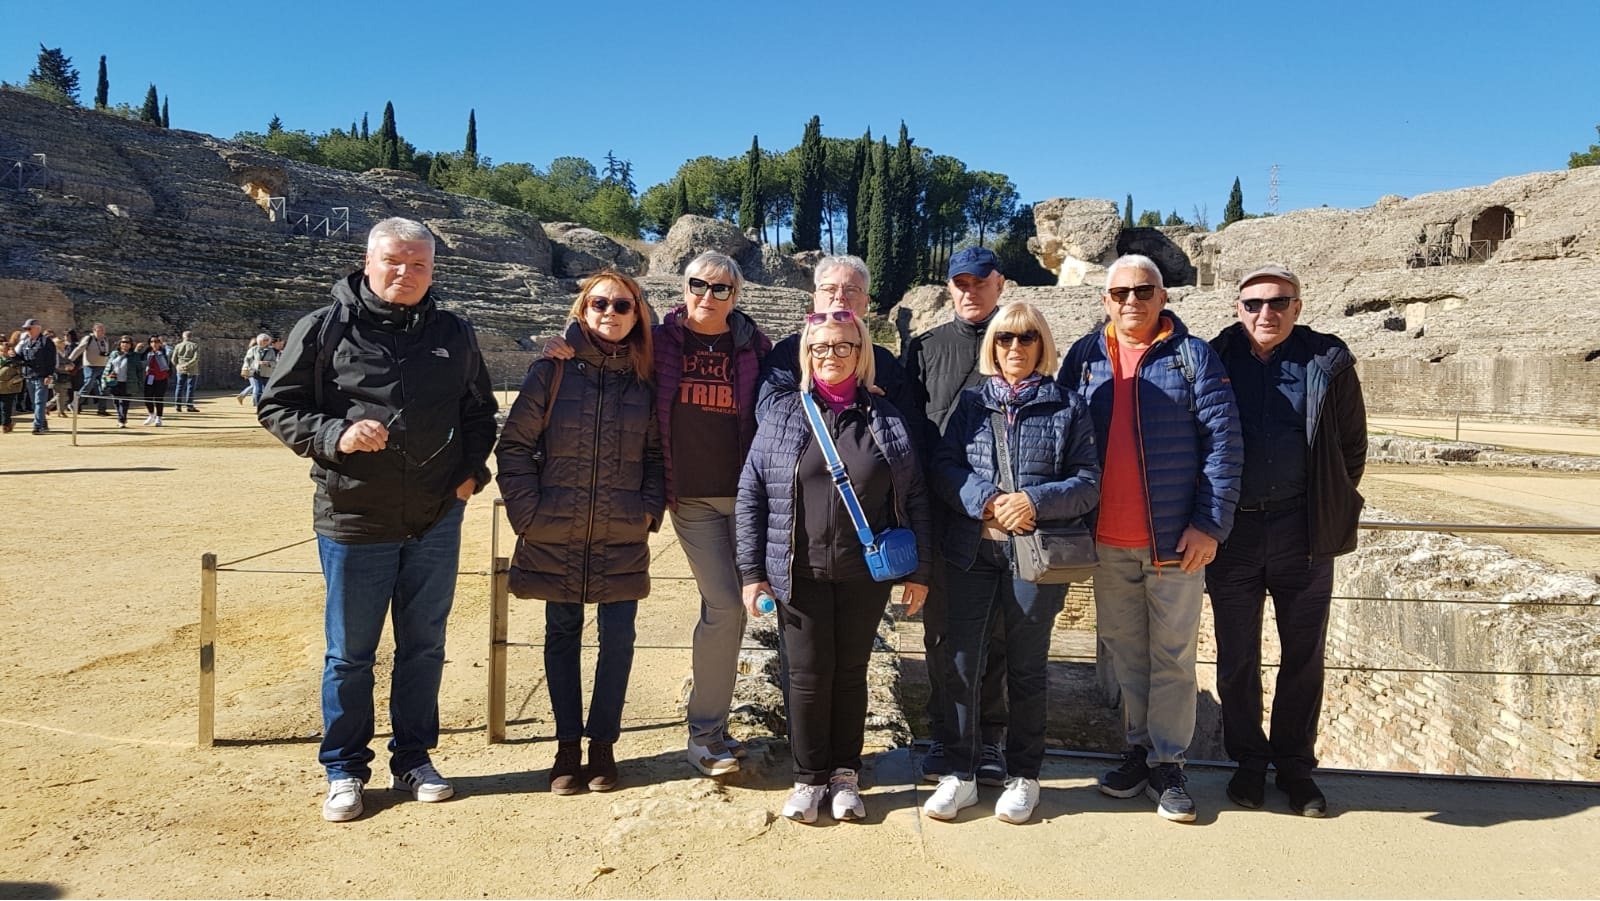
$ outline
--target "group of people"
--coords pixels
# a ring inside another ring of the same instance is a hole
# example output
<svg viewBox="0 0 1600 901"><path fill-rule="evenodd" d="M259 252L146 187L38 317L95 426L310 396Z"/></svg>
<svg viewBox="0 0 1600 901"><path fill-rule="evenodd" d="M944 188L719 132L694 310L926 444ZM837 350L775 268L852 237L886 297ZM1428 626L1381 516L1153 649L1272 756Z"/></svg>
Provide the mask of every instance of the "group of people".
<svg viewBox="0 0 1600 901"><path fill-rule="evenodd" d="M1061 362L1046 318L1029 303L999 304L1005 278L988 249L964 249L948 263L953 319L911 340L902 359L873 343L865 319L872 285L863 261L832 255L815 264L813 310L776 346L737 305L744 277L731 257L704 252L685 268L681 300L658 321L636 280L608 269L583 281L566 329L530 368L497 439L496 404L470 322L439 308L432 290L434 238L421 223L392 218L370 232L363 269L335 283L333 302L296 324L257 404L260 422L313 465L315 523L326 586L322 762L330 782L322 813L331 822L360 817L374 753L373 670L385 617L393 613L395 646L390 705L392 786L432 802L455 792L433 763L446 622L453 598L462 508L489 483L488 455L517 540L509 579L514 595L546 601L544 659L558 745L548 782L553 794L610 790L620 779L615 750L632 662L637 608L650 589L648 539L669 513L700 594L685 742L687 762L708 777L737 771L746 750L727 729L745 617L776 615L794 784L782 814L799 821L860 819L867 661L895 582L907 613L924 616L933 741L920 766L936 787L923 810L942 820L977 802L979 783L1001 787L994 814L1008 823L1029 822L1039 802L1050 633L1069 586L1028 566L1043 534L1078 535L1089 546L1099 631L1121 690L1128 753L1099 787L1117 798L1149 794L1165 819L1195 819L1182 768L1196 712L1195 652L1203 590L1214 596L1227 750L1240 766L1227 792L1240 806L1262 807L1269 766L1296 812L1319 816L1327 805L1311 778L1333 557L1354 548L1366 423L1352 357L1339 339L1298 326L1300 280L1277 266L1241 278L1236 323L1208 344L1170 312L1159 268L1145 256L1123 256L1108 269L1103 325L1074 342ZM1261 725L1260 636L1265 593L1272 592L1283 652L1269 738ZM600 643L586 717L581 685L580 634L592 604Z"/></svg>
<svg viewBox="0 0 1600 901"><path fill-rule="evenodd" d="M142 397L148 414L143 425L162 426L168 389L174 388L174 408L198 412L193 402L200 361L199 346L191 332L184 331L180 342L170 348L161 334L138 342L127 334L112 342L103 323L95 322L90 332L79 339L75 330L59 336L44 328L39 319L29 318L8 338L0 337L0 430L12 432L17 411L33 411L33 435L49 433L49 409L64 417L78 411L83 400L94 400L98 416L112 415L107 402L113 408L120 427L126 428L131 398Z"/></svg>

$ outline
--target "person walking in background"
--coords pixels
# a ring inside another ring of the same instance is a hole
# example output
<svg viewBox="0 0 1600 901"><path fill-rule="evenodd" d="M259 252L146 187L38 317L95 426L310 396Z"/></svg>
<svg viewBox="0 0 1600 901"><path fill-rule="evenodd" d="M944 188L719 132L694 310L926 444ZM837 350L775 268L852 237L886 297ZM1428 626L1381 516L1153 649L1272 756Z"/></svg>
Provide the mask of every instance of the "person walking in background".
<svg viewBox="0 0 1600 901"><path fill-rule="evenodd" d="M512 595L546 600L544 668L556 725L557 754L550 775L550 791L559 795L615 788L619 775L614 753L632 664L638 601L650 593L648 535L663 523L665 505L665 474L654 404L651 312L636 280L607 269L583 281L563 338L576 354L572 360L542 359L531 366L496 447L497 478L517 540L509 578ZM599 647L587 724L583 716L580 656L586 606L594 608ZM588 736L588 767L583 767L581 738Z"/></svg>
<svg viewBox="0 0 1600 901"><path fill-rule="evenodd" d="M171 349L171 358L176 374L176 389L174 403L174 408L180 411L199 412L193 403L200 370L200 353L198 343L194 340L192 331L182 331L181 341Z"/></svg>
<svg viewBox="0 0 1600 901"><path fill-rule="evenodd" d="M54 342L44 337L42 325L37 318L29 318L22 324L20 340L16 343L15 352L21 363L25 381L25 390L30 400L33 417L33 434L40 435L48 432L47 410L50 392L55 380L56 360L56 350Z"/></svg>
<svg viewBox="0 0 1600 901"><path fill-rule="evenodd" d="M59 416L66 417L70 415L74 390L74 380L80 366L70 359L71 347L66 337L51 335L55 350L56 367L53 387L54 399L54 407Z"/></svg>
<svg viewBox="0 0 1600 901"><path fill-rule="evenodd" d="M101 395L108 394L112 397L119 428L126 428L130 403L131 387L140 373L139 359L135 354L135 345L131 336L124 335L119 338L118 343L108 356L106 365L103 369Z"/></svg>
<svg viewBox="0 0 1600 901"><path fill-rule="evenodd" d="M81 364L83 378L81 395L89 395L95 398L97 406L97 415L108 416L107 399L100 389L104 369L113 347L104 323L95 322L90 333L78 341L71 353L72 358Z"/></svg>
<svg viewBox="0 0 1600 901"><path fill-rule="evenodd" d="M170 383L173 367L163 339L160 335L152 335L143 347L143 394L148 415L143 425L163 426L164 398Z"/></svg>
<svg viewBox="0 0 1600 901"><path fill-rule="evenodd" d="M16 410L16 403L24 388L25 382L22 365L15 351L15 343L20 337L20 333L14 332L9 336L0 335L0 432L9 433L14 430L14 417Z"/></svg>
<svg viewBox="0 0 1600 901"><path fill-rule="evenodd" d="M1010 824L1030 821L1040 796L1039 776L1045 750L1048 654L1055 618L1063 606L1069 585L1032 583L1018 574L1013 536L1041 527L1085 526L1099 499L1100 467L1094 445L1092 422L1081 398L1055 384L1056 346L1043 314L1029 304L1015 302L991 317L979 349L979 370L986 381L961 393L934 458L935 486L949 508L962 514L947 520L943 548L950 602L948 632L941 648L951 680L956 739L948 748L951 769L923 807L931 818L947 820L977 801L976 773L983 745L981 700L994 659L987 648L996 632L1005 646L1003 682L1008 693L1004 790L995 804L995 817Z"/></svg>
<svg viewBox="0 0 1600 901"><path fill-rule="evenodd" d="M278 363L280 352L275 346L270 335L262 332L247 350L241 366L241 376L250 380L249 391L254 406L259 407L263 392ZM245 393L241 392L235 399L241 404Z"/></svg>
<svg viewBox="0 0 1600 901"><path fill-rule="evenodd" d="M788 723L795 784L781 814L804 823L815 822L821 802L829 798L835 820L860 819L866 814L858 785L868 696L866 676L869 657L890 593L890 582L876 580L869 569L857 528L835 482L806 405L809 400L833 444L873 536L890 527L910 528L915 534L918 567L905 580L902 596L909 616L917 613L925 599L933 552L926 488L909 426L891 402L872 392L874 361L866 324L850 310L810 313L799 339L801 374L798 390L777 395L765 413L742 471L737 495L735 541L744 608L757 615L762 596L775 597L786 652Z"/></svg>
<svg viewBox="0 0 1600 901"><path fill-rule="evenodd" d="M1357 490L1365 468L1367 447L1366 410L1354 358L1343 340L1296 323L1303 307L1299 277L1284 267L1266 266L1245 275L1238 284L1237 320L1210 343L1224 364L1238 404L1243 436L1244 467L1233 528L1204 573L1214 615L1225 752L1239 765L1226 793L1236 804L1253 810L1262 807L1267 766L1276 769L1276 786L1286 793L1291 810L1307 817L1324 816L1328 802L1310 775L1317 764L1315 750L1324 686L1324 656L1335 557L1355 550L1363 498ZM1281 654L1272 701L1270 738L1262 727L1261 643L1264 601L1270 591Z"/></svg>

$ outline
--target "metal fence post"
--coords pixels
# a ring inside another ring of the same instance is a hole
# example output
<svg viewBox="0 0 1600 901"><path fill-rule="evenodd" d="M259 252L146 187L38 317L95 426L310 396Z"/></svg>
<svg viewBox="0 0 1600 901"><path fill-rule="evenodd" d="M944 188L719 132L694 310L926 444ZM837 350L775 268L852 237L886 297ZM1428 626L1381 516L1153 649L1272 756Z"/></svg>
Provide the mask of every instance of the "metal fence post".
<svg viewBox="0 0 1600 901"><path fill-rule="evenodd" d="M491 744L504 742L506 730L507 644L508 630L507 626L509 585L509 557L494 557L491 579L490 616L490 635L488 680L487 741Z"/></svg>
<svg viewBox="0 0 1600 901"><path fill-rule="evenodd" d="M214 553L204 553L201 562L201 600L199 642L199 655L200 673L198 705L199 709L198 745L203 748L212 747L214 743L214 687L215 683L214 656L217 592L216 588L217 558Z"/></svg>

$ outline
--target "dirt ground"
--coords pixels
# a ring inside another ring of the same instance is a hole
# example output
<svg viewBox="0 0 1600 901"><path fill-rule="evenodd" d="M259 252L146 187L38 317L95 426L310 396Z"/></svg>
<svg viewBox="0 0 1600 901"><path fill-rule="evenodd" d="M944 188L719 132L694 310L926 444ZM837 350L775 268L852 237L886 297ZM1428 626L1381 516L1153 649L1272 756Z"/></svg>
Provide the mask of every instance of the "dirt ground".
<svg viewBox="0 0 1600 901"><path fill-rule="evenodd" d="M624 778L617 792L556 798L544 790L553 732L536 647L511 650L508 742L486 744L487 584L491 505L481 494L468 509L459 589L441 698L444 732L435 759L458 788L456 800L420 805L380 785L367 794L368 814L351 824L327 824L318 815L325 784L316 761L322 598L310 528L308 466L271 440L232 399L210 398L201 414L169 414L166 427L116 430L108 419L85 417L79 448L65 434L0 436L0 483L9 499L0 551L0 615L5 616L0 701L0 897L951 897L1594 896L1600 875L1593 849L1600 840L1600 789L1584 786L1539 786L1333 774L1323 780L1335 814L1322 822L1293 817L1275 792L1263 812L1240 811L1223 797L1228 771L1195 767L1190 784L1203 812L1193 827L1161 822L1146 800L1112 801L1093 789L1103 760L1054 755L1047 763L1041 815L1030 826L1010 827L989 817L994 789L955 823L926 822L918 813L927 788L911 780L914 760L904 748L869 758L866 823L802 826L775 817L788 788L786 747L761 742L744 772L719 782L698 777L683 760L682 693L696 603L688 582L664 577L641 608L637 657L619 750ZM214 551L224 563L281 547L288 549L232 565L219 576L216 748L196 747L200 554ZM538 604L513 601L511 640L537 644L542 630ZM659 577L688 575L669 529L656 538Z"/></svg>

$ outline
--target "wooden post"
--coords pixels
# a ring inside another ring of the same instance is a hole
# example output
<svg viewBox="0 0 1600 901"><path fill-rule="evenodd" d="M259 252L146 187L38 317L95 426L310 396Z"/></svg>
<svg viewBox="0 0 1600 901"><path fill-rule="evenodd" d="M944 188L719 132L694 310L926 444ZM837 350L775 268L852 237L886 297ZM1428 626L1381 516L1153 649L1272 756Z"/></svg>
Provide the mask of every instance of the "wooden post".
<svg viewBox="0 0 1600 901"><path fill-rule="evenodd" d="M509 557L494 557L491 578L489 662L488 679L487 742L491 744L505 742L506 724L507 656L509 577Z"/></svg>
<svg viewBox="0 0 1600 901"><path fill-rule="evenodd" d="M214 669L217 590L217 556L213 553L204 553L201 562L201 600L199 642L199 654L200 674L198 703L199 711L198 745L204 748L214 746L214 695L215 673Z"/></svg>

